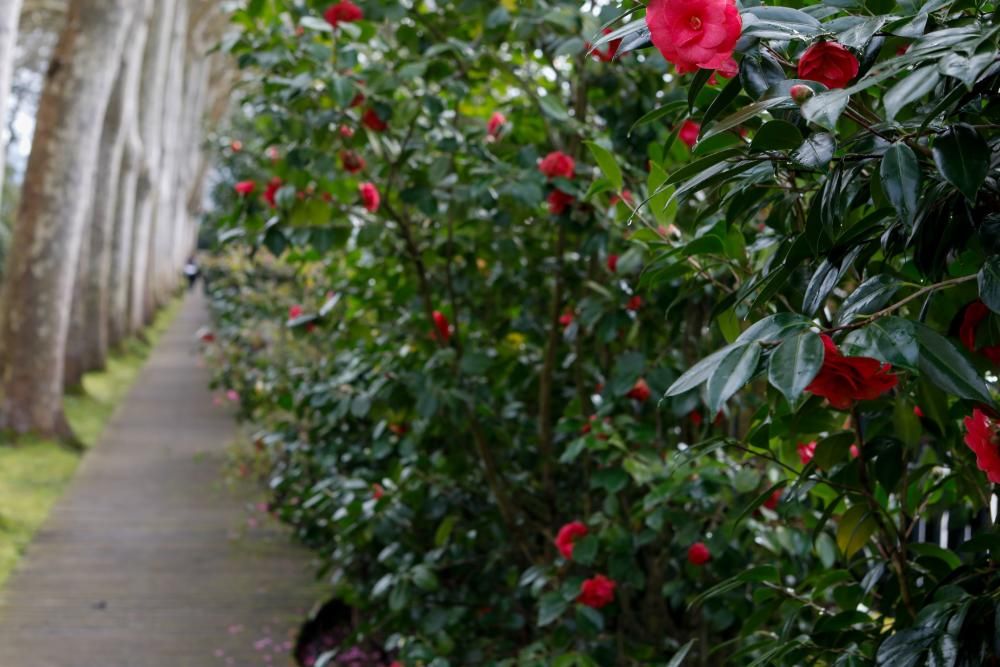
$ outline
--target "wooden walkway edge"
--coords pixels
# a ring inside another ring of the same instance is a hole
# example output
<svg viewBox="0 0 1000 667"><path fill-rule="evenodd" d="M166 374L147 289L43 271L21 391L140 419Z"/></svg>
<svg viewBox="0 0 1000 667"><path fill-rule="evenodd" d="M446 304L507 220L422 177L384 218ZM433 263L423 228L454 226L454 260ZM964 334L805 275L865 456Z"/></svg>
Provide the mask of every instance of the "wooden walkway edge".
<svg viewBox="0 0 1000 667"><path fill-rule="evenodd" d="M308 553L292 544L286 533L256 505L261 493L251 484L227 488L221 474L227 447L237 435L231 414L212 402L206 369L199 367L195 331L209 321L203 295L191 294L152 355L95 449L87 454L66 494L61 498L0 595L0 667L185 667L290 665L290 647L303 616L320 595Z"/></svg>

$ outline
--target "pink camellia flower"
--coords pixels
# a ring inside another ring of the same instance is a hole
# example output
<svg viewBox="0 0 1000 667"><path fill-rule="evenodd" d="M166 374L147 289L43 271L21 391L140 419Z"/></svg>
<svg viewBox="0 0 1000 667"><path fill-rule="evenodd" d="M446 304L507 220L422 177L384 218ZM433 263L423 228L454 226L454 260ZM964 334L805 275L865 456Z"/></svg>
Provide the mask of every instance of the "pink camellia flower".
<svg viewBox="0 0 1000 667"><path fill-rule="evenodd" d="M288 313L288 319L293 320L298 318L302 316L304 311L303 306L296 304L290 307Z"/></svg>
<svg viewBox="0 0 1000 667"><path fill-rule="evenodd" d="M235 389L230 389L226 392L226 396L229 401L234 402L239 401L240 397L239 393Z"/></svg>
<svg viewBox="0 0 1000 667"><path fill-rule="evenodd" d="M340 22L354 22L363 19L363 12L359 7L349 0L342 0L327 8L324 13L324 17L329 24L335 28L337 28Z"/></svg>
<svg viewBox="0 0 1000 667"><path fill-rule="evenodd" d="M860 455L860 449L856 443L851 445L849 449L849 453L852 459L858 458Z"/></svg>
<svg viewBox="0 0 1000 667"><path fill-rule="evenodd" d="M695 566L702 566L711 560L711 554L707 546L702 542L696 542L689 547L687 555L689 563Z"/></svg>
<svg viewBox="0 0 1000 667"><path fill-rule="evenodd" d="M433 311L432 316L436 330L443 342L448 343L452 335L450 321L441 311Z"/></svg>
<svg viewBox="0 0 1000 667"><path fill-rule="evenodd" d="M996 423L980 409L975 408L972 415L965 418L964 423L966 431L964 442L975 454L977 458L977 467L987 474L989 481L993 483L1000 483L1000 439Z"/></svg>
<svg viewBox="0 0 1000 667"><path fill-rule="evenodd" d="M352 174L360 172L365 168L366 164L363 158L353 151L341 151L340 156L341 163L344 169Z"/></svg>
<svg viewBox="0 0 1000 667"><path fill-rule="evenodd" d="M546 177L551 178L561 177L569 180L573 178L575 174L575 162L572 157L560 151L553 151L546 156L539 164L539 169Z"/></svg>
<svg viewBox="0 0 1000 667"><path fill-rule="evenodd" d="M636 312L641 309L643 304L643 300L641 296L635 295L629 299L626 307L628 311Z"/></svg>
<svg viewBox="0 0 1000 667"><path fill-rule="evenodd" d="M800 443L797 445L797 449L800 460L803 465L807 465L814 457L817 444L816 442L812 442L808 443Z"/></svg>
<svg viewBox="0 0 1000 667"><path fill-rule="evenodd" d="M732 54L742 30L742 21L734 0L650 0L647 6L646 22L653 42L665 59L676 66L678 73L690 73L701 69L720 70L724 76L731 77L737 69Z"/></svg>
<svg viewBox="0 0 1000 667"><path fill-rule="evenodd" d="M626 395L631 398L640 402L640 403L645 402L651 397L651 391L647 383L643 378L639 378Z"/></svg>
<svg viewBox="0 0 1000 667"><path fill-rule="evenodd" d="M354 129L347 125L341 125L339 128L339 132L342 137L348 139L353 137L355 133Z"/></svg>
<svg viewBox="0 0 1000 667"><path fill-rule="evenodd" d="M489 135L494 137L498 136L501 130L507 121L506 117L500 111L495 111L491 116L487 124L487 131Z"/></svg>
<svg viewBox="0 0 1000 667"><path fill-rule="evenodd" d="M686 120L681 126L678 132L678 138L690 148L694 146L697 143L699 134L701 129L700 124L690 120Z"/></svg>
<svg viewBox="0 0 1000 667"><path fill-rule="evenodd" d="M617 265L619 257L615 253L608 256L606 264L609 271L615 273L617 269Z"/></svg>
<svg viewBox="0 0 1000 667"><path fill-rule="evenodd" d="M282 187L283 183L279 177L275 177L270 180L263 196L265 200L272 208L276 208L277 204L276 197L278 190Z"/></svg>
<svg viewBox="0 0 1000 667"><path fill-rule="evenodd" d="M274 146L267 147L266 153L267 157L273 162L277 162L280 158L280 152L278 148Z"/></svg>
<svg viewBox="0 0 1000 667"><path fill-rule="evenodd" d="M242 196L247 196L253 193L256 188L256 183L251 180L243 181L235 184L234 189L236 192Z"/></svg>
<svg viewBox="0 0 1000 667"><path fill-rule="evenodd" d="M602 608L613 602L615 590L617 585L616 582L601 574L599 574L589 579L585 580L581 583L580 593L576 601L582 604L597 609Z"/></svg>
<svg viewBox="0 0 1000 667"><path fill-rule="evenodd" d="M369 212L373 213L377 212L380 206L380 195L376 186L370 182L364 182L359 185L359 190L364 206Z"/></svg>
<svg viewBox="0 0 1000 667"><path fill-rule="evenodd" d="M857 76L860 66L858 59L846 48L837 42L817 42L808 48L801 57L798 64L798 78L819 82L831 89L843 88L853 79Z"/></svg>
<svg viewBox="0 0 1000 667"><path fill-rule="evenodd" d="M568 560L572 560L575 543L578 539L587 535L589 531L586 525L579 521L575 521L566 524L560 528L554 542L558 550L563 557Z"/></svg>
<svg viewBox="0 0 1000 667"><path fill-rule="evenodd" d="M547 199L549 212L555 215L562 215L572 205L575 200L573 196L556 189L554 189L549 195Z"/></svg>
<svg viewBox="0 0 1000 667"><path fill-rule="evenodd" d="M237 140L233 140L230 145L232 151L236 153L241 152L243 147L242 141Z"/></svg>
<svg viewBox="0 0 1000 667"><path fill-rule="evenodd" d="M388 123L372 108L368 108L362 116L362 123L369 129L376 132L383 132L388 129Z"/></svg>

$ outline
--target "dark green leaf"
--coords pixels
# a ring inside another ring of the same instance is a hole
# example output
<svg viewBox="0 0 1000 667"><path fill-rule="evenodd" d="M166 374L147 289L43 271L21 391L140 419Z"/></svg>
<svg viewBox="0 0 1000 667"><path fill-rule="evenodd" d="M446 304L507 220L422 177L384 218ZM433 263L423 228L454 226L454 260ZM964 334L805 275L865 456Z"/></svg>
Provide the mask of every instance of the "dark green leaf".
<svg viewBox="0 0 1000 667"><path fill-rule="evenodd" d="M891 276L884 274L879 274L868 279L858 286L843 303L836 319L837 325L849 323L856 315L870 315L886 305L891 298L898 290L900 286L897 280Z"/></svg>
<svg viewBox="0 0 1000 667"><path fill-rule="evenodd" d="M750 153L774 150L789 150L799 148L802 143L802 134L795 125L783 120L773 120L764 124L755 134L751 143Z"/></svg>
<svg viewBox="0 0 1000 667"><path fill-rule="evenodd" d="M791 155L793 162L809 169L818 170L825 170L829 162L833 159L836 148L836 142L832 134L826 132L813 134Z"/></svg>
<svg viewBox="0 0 1000 667"><path fill-rule="evenodd" d="M895 208L901 220L908 226L912 226L917 210L920 188L920 169L916 155L910 147L903 143L897 143L890 147L886 152L881 163L880 174L884 192Z"/></svg>
<svg viewBox="0 0 1000 667"><path fill-rule="evenodd" d="M936 65L927 65L916 70L897 83L884 94L883 101L888 121L894 120L899 111L909 104L921 98L930 92L937 84L941 78Z"/></svg>
<svg viewBox="0 0 1000 667"><path fill-rule="evenodd" d="M969 361L952 342L923 324L913 322L920 350L919 359L919 370L945 391L959 397L992 405L993 400L983 380Z"/></svg>
<svg viewBox="0 0 1000 667"><path fill-rule="evenodd" d="M893 365L914 370L918 367L920 354L914 322L899 317L884 317L861 329L851 332L844 341L843 349L845 353L857 356L868 356Z"/></svg>
<svg viewBox="0 0 1000 667"><path fill-rule="evenodd" d="M804 331L785 339L771 355L768 368L768 379L771 385L780 391L791 405L795 404L805 389L817 375L822 365L824 357L824 347L819 335L810 331Z"/></svg>
<svg viewBox="0 0 1000 667"><path fill-rule="evenodd" d="M994 255L986 260L978 275L978 282L980 298L990 309L996 313L1000 313L1000 256Z"/></svg>
<svg viewBox="0 0 1000 667"><path fill-rule="evenodd" d="M725 402L749 381L756 372L761 353L761 347L757 343L735 346L726 356L722 358L717 368L708 381L706 392L706 396L710 414L714 415L721 409Z"/></svg>
<svg viewBox="0 0 1000 667"><path fill-rule="evenodd" d="M990 158L990 150L985 141L973 127L963 124L956 124L935 140L932 149L934 159L942 176L959 190L971 202L975 202L977 194L989 170Z"/></svg>

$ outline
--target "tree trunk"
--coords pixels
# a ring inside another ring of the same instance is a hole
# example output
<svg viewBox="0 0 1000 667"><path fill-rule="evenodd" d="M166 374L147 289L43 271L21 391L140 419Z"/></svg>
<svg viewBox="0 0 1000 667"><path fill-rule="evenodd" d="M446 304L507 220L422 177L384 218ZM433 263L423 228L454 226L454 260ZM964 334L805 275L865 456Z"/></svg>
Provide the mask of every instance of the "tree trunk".
<svg viewBox="0 0 1000 667"><path fill-rule="evenodd" d="M144 57L150 32L153 12L152 0L141 0L137 9L139 14L125 54L123 70L120 74L123 82L120 133L122 155L118 182L113 184L118 189L110 196L114 198L114 214L110 256L109 278L106 284L108 309L106 318L108 348L122 344L129 332L129 302L131 290L131 268L136 205L136 192L143 161L143 149L139 123L140 85L144 67Z"/></svg>
<svg viewBox="0 0 1000 667"><path fill-rule="evenodd" d="M22 0L1 0L0 5L0 123L5 122L8 106L8 99L11 83L18 24ZM0 143L0 198L2 198L2 189L5 173L5 161L6 147Z"/></svg>
<svg viewBox="0 0 1000 667"><path fill-rule="evenodd" d="M121 177L129 113L134 113L127 100L131 96L130 86L136 89L143 47L148 26L150 4L147 0L141 0L136 3L137 13L133 18L129 41L117 74L115 85L104 120L99 159L106 169L95 182L95 197L91 212L89 243L86 255L81 255L81 263L88 264L88 271L83 275L79 290L82 315L73 321L80 326L76 339L82 373L106 368L109 343L109 329L111 290L110 284L117 208L117 198ZM69 346L74 347L74 331L71 327Z"/></svg>
<svg viewBox="0 0 1000 667"><path fill-rule="evenodd" d="M71 0L67 22L61 34L50 66L36 121L36 128L3 287L4 316L0 334L0 349L5 350L0 424L18 433L30 432L75 441L62 407L64 355L70 320L70 304L82 236L88 212L102 121L113 83L114 71L121 57L129 13L129 0Z"/></svg>
<svg viewBox="0 0 1000 667"><path fill-rule="evenodd" d="M155 11L151 26L151 33L144 52L140 104L140 123L144 160L138 174L135 201L134 229L130 264L129 333L138 333L146 322L147 290L151 250L153 241L153 219L155 207L155 184L161 170L165 90L172 48L175 2L154 2Z"/></svg>

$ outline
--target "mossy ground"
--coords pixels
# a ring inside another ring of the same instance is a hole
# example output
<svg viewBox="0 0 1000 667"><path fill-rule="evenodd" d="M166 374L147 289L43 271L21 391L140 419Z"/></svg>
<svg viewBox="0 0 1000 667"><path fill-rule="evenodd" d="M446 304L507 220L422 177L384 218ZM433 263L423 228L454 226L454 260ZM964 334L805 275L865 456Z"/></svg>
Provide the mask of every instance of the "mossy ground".
<svg viewBox="0 0 1000 667"><path fill-rule="evenodd" d="M0 441L0 587L4 583L26 547L71 479L80 461L80 456L54 441L23 437L15 444ZM145 333L145 341L134 339L127 342L121 351L111 356L106 371L89 374L84 378L82 391L64 398L67 417L81 441L89 448L96 443L105 425L130 388L150 351L176 314L180 301L176 299L160 312L153 324Z"/></svg>

